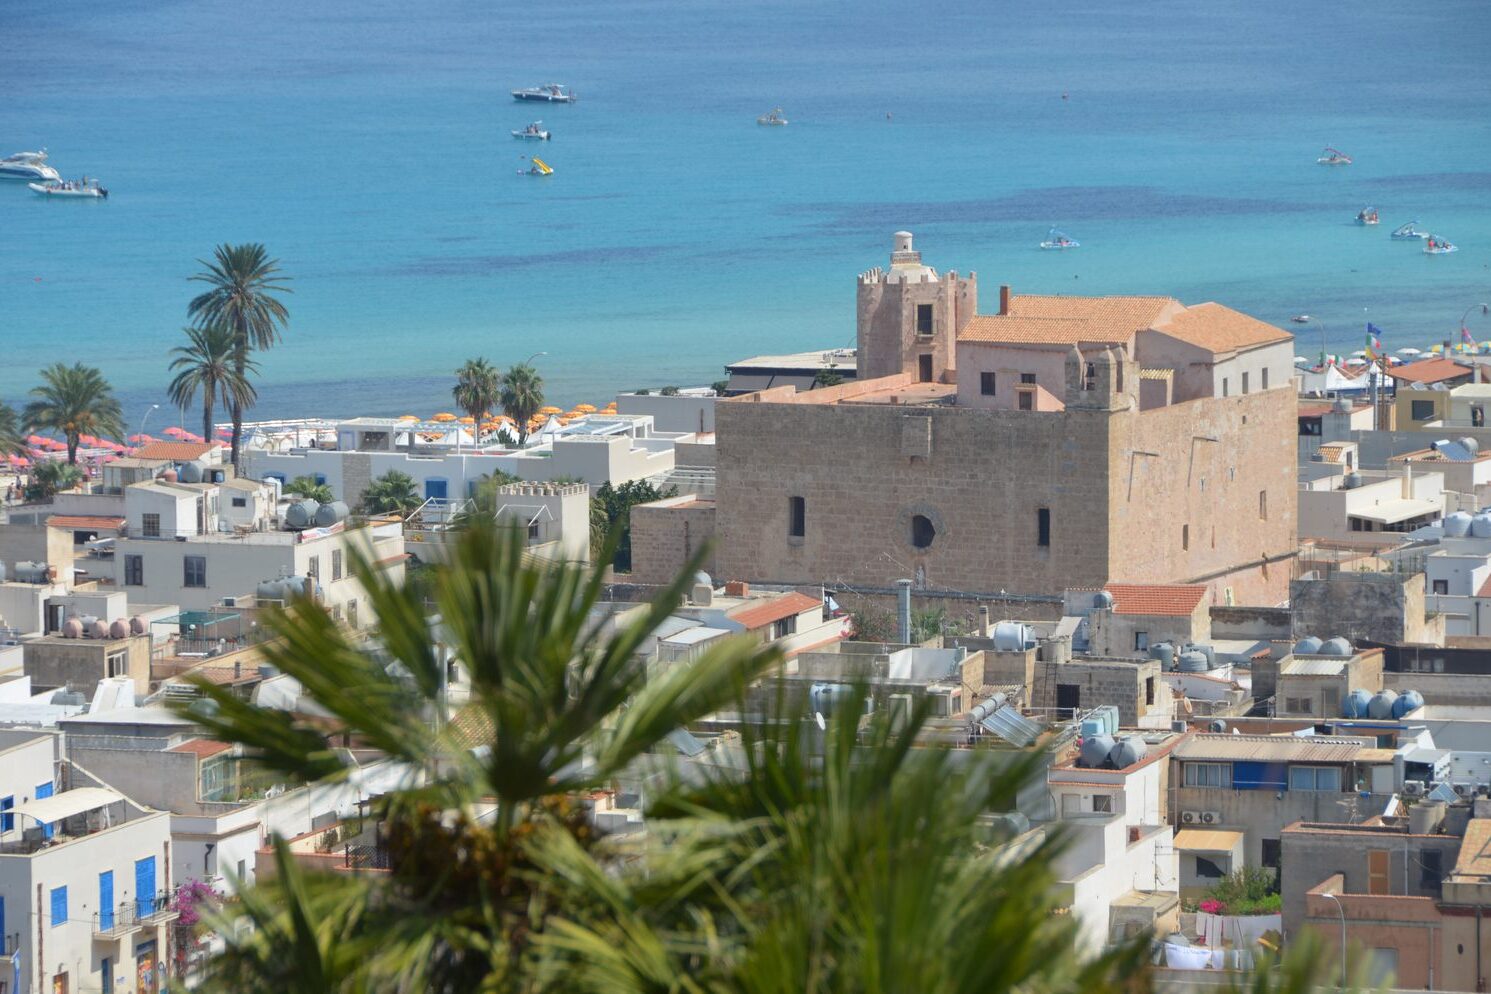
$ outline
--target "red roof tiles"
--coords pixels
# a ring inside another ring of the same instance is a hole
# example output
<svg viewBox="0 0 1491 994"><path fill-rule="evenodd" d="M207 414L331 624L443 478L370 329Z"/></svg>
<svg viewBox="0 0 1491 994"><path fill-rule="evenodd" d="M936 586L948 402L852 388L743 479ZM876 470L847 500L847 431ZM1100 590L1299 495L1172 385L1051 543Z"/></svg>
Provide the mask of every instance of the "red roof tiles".
<svg viewBox="0 0 1491 994"><path fill-rule="evenodd" d="M207 758L232 749L232 744L215 740L198 738L189 740L167 750L176 753L194 753L200 758Z"/></svg>
<svg viewBox="0 0 1491 994"><path fill-rule="evenodd" d="M47 520L48 527L73 529L78 530L119 530L124 526L125 518L121 517L77 515L52 515Z"/></svg>
<svg viewBox="0 0 1491 994"><path fill-rule="evenodd" d="M798 592L790 592L761 605L739 609L728 617L744 626L748 630L754 630L823 605L821 600Z"/></svg>
<svg viewBox="0 0 1491 994"><path fill-rule="evenodd" d="M136 458L150 460L190 461L198 459L215 449L213 444L181 442L157 441L145 444L134 453Z"/></svg>
<svg viewBox="0 0 1491 994"><path fill-rule="evenodd" d="M1474 370L1449 358L1436 358L1406 364L1387 369L1387 375L1405 383L1424 383L1429 384L1463 378L1468 379L1474 375Z"/></svg>
<svg viewBox="0 0 1491 994"><path fill-rule="evenodd" d="M1114 599L1113 610L1115 614L1124 614L1154 616L1186 616L1192 614L1206 595L1208 588L1203 585L1178 585L1109 584L1104 588Z"/></svg>

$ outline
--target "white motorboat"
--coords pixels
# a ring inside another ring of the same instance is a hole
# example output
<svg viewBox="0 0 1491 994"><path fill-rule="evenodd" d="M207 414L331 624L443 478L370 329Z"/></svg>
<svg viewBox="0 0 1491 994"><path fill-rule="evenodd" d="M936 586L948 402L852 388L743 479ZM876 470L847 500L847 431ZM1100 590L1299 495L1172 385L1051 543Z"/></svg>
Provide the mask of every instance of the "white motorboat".
<svg viewBox="0 0 1491 994"><path fill-rule="evenodd" d="M549 131L542 129L542 121L534 121L521 130L512 130L511 134L515 139L524 140L549 140L551 136Z"/></svg>
<svg viewBox="0 0 1491 994"><path fill-rule="evenodd" d="M757 118L757 124L764 126L786 126L789 122L783 115L782 108L778 107L768 113Z"/></svg>
<svg viewBox="0 0 1491 994"><path fill-rule="evenodd" d="M1378 210L1374 207L1369 206L1362 209L1356 217L1356 222L1360 225L1368 226L1380 224L1380 219Z"/></svg>
<svg viewBox="0 0 1491 994"><path fill-rule="evenodd" d="M56 181L61 179L54 167L46 165L47 151L43 149L39 151L31 151L15 153L0 160L0 178L24 179L30 181Z"/></svg>
<svg viewBox="0 0 1491 994"><path fill-rule="evenodd" d="M567 87L562 84L551 83L535 87L519 89L511 91L513 98L520 101L533 101L553 103L572 103L576 101L576 95Z"/></svg>
<svg viewBox="0 0 1491 994"><path fill-rule="evenodd" d="M1410 221L1400 226L1390 233L1390 238L1394 240L1413 240L1426 239L1430 236L1427 231L1419 227L1417 221Z"/></svg>
<svg viewBox="0 0 1491 994"><path fill-rule="evenodd" d="M84 178L77 181L55 181L44 183L29 183L28 187L36 193L47 197L70 198L105 199L109 196L108 190L100 186L97 181Z"/></svg>
<svg viewBox="0 0 1491 994"><path fill-rule="evenodd" d="M1290 320L1294 323L1301 324L1308 324L1311 320L1311 316L1307 314L1299 314L1292 316Z"/></svg>
<svg viewBox="0 0 1491 994"><path fill-rule="evenodd" d="M1458 246L1441 237L1430 234L1425 240L1423 251L1427 254L1437 255L1454 253L1458 251Z"/></svg>
<svg viewBox="0 0 1491 994"><path fill-rule="evenodd" d="M1048 238L1040 243L1041 250L1061 250L1072 249L1080 247L1080 242L1068 236L1056 228L1052 228L1048 233Z"/></svg>
<svg viewBox="0 0 1491 994"><path fill-rule="evenodd" d="M1352 165L1352 158L1334 147L1327 146L1316 160L1318 164L1332 166Z"/></svg>

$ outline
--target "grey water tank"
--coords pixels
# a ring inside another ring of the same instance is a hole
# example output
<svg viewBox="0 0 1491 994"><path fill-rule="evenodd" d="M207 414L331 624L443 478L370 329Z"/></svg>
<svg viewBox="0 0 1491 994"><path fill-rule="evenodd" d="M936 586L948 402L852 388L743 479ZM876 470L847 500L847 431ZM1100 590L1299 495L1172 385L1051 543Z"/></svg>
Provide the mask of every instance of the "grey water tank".
<svg viewBox="0 0 1491 994"><path fill-rule="evenodd" d="M1005 621L997 623L994 627L993 639L996 651L1022 651L1033 646L1034 640L1033 633L1029 627L1018 622Z"/></svg>
<svg viewBox="0 0 1491 994"><path fill-rule="evenodd" d="M1424 700L1421 694L1415 690L1406 690L1393 702L1391 714L1394 719L1399 719L1423 706Z"/></svg>
<svg viewBox="0 0 1491 994"><path fill-rule="evenodd" d="M1373 696L1368 705L1368 717L1375 720L1385 720L1393 717L1393 708L1398 696L1394 690L1386 689Z"/></svg>
<svg viewBox="0 0 1491 994"><path fill-rule="evenodd" d="M1326 641L1321 647L1320 655L1343 656L1350 656L1354 653L1351 643L1343 637L1335 637Z"/></svg>
<svg viewBox="0 0 1491 994"><path fill-rule="evenodd" d="M301 530L310 528L314 526L316 516L321 506L318 502L312 499L303 499L290 504L285 513L285 523L288 528L295 530Z"/></svg>
<svg viewBox="0 0 1491 994"><path fill-rule="evenodd" d="M1323 644L1322 640L1317 637L1311 636L1307 636L1298 640L1293 649L1294 655L1313 655L1320 654Z"/></svg>
<svg viewBox="0 0 1491 994"><path fill-rule="evenodd" d="M334 501L320 506L315 515L315 524L319 527L328 527L346 519L350 512L347 504L341 501Z"/></svg>
<svg viewBox="0 0 1491 994"><path fill-rule="evenodd" d="M1030 830L1030 822L1026 816L1017 811L992 814L989 820L998 838L1005 840L1019 837Z"/></svg>
<svg viewBox="0 0 1491 994"><path fill-rule="evenodd" d="M1472 455L1478 454L1479 446L1477 439L1467 436L1458 439L1459 444L1467 450Z"/></svg>
<svg viewBox="0 0 1491 994"><path fill-rule="evenodd" d="M278 579L260 582L256 587L255 595L258 600L265 601L275 601L285 599L282 580Z"/></svg>
<svg viewBox="0 0 1491 994"><path fill-rule="evenodd" d="M1178 668L1182 672L1206 672L1209 668L1205 654L1194 650L1190 650L1180 654Z"/></svg>
<svg viewBox="0 0 1491 994"><path fill-rule="evenodd" d="M129 628L130 634L137 635L146 633L147 627L145 620L141 616L137 615L129 618Z"/></svg>
<svg viewBox="0 0 1491 994"><path fill-rule="evenodd" d="M1369 692L1363 689L1356 689L1350 691L1343 700L1342 709L1343 716L1349 718L1363 718L1368 716L1369 706L1371 696Z"/></svg>
<svg viewBox="0 0 1491 994"><path fill-rule="evenodd" d="M1462 511L1457 511L1446 516L1443 521L1444 534L1448 537L1464 537L1469 534L1472 524L1472 515Z"/></svg>
<svg viewBox="0 0 1491 994"><path fill-rule="evenodd" d="M1486 538L1491 537L1491 515L1484 512L1480 512L1473 516L1471 523L1471 536L1479 538Z"/></svg>
<svg viewBox="0 0 1491 994"><path fill-rule="evenodd" d="M1093 597L1092 604L1092 608L1103 610L1110 609L1113 605L1113 597L1107 590L1097 592Z"/></svg>
<svg viewBox="0 0 1491 994"><path fill-rule="evenodd" d="M79 707L87 704L88 699L82 692L71 690L65 688L55 691L52 695L49 703L55 706L70 706Z"/></svg>
<svg viewBox="0 0 1491 994"><path fill-rule="evenodd" d="M1207 668L1212 669L1216 667L1215 656L1215 650L1211 645L1195 644L1187 647L1188 651L1200 652L1207 659Z"/></svg>
<svg viewBox="0 0 1491 994"><path fill-rule="evenodd" d="M198 483L202 482L203 471L201 466L193 461L182 464L179 475L180 481L184 483Z"/></svg>
<svg viewBox="0 0 1491 994"><path fill-rule="evenodd" d="M1353 471L1346 474L1343 481L1343 489L1355 489L1360 487L1363 482L1363 478L1359 472Z"/></svg>
<svg viewBox="0 0 1491 994"><path fill-rule="evenodd" d="M1169 643L1162 642L1150 646L1150 653L1151 657L1161 662L1163 669L1167 670L1171 668L1174 662L1175 656L1174 646Z"/></svg>
<svg viewBox="0 0 1491 994"><path fill-rule="evenodd" d="M1078 766L1088 768L1100 768L1106 763L1116 743L1112 736L1105 734L1100 734L1084 739L1079 750Z"/></svg>
<svg viewBox="0 0 1491 994"><path fill-rule="evenodd" d="M27 561L16 562L15 571L15 577L18 582L29 583L45 583L48 575L48 567L46 563Z"/></svg>
<svg viewBox="0 0 1491 994"><path fill-rule="evenodd" d="M1125 769L1143 759L1147 753L1147 744L1141 736L1135 735L1128 735L1118 740L1109 754L1109 762L1116 769Z"/></svg>
<svg viewBox="0 0 1491 994"><path fill-rule="evenodd" d="M1215 733L1225 733L1227 730L1227 723L1221 719L1215 719L1210 722L1208 727L1210 732Z"/></svg>
<svg viewBox="0 0 1491 994"><path fill-rule="evenodd" d="M832 715L846 701L854 696L854 688L848 684L834 683L816 683L811 686L809 695L811 711L825 716Z"/></svg>

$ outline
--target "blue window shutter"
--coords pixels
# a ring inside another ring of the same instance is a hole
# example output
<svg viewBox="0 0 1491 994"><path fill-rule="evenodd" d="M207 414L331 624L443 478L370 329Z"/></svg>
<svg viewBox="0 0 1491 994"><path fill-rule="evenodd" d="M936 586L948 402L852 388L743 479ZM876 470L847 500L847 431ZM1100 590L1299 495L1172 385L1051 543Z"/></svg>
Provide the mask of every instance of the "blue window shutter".
<svg viewBox="0 0 1491 994"><path fill-rule="evenodd" d="M54 927L64 924L68 916L68 901L67 888L65 886L51 889L51 909L50 924Z"/></svg>
<svg viewBox="0 0 1491 994"><path fill-rule="evenodd" d="M13 831L15 826L15 814L8 813L15 807L15 797L11 795L0 799L0 831L6 832Z"/></svg>
<svg viewBox="0 0 1491 994"><path fill-rule="evenodd" d="M110 931L114 927L115 919L113 876L113 871L104 871L99 874L99 926L102 931Z"/></svg>
<svg viewBox="0 0 1491 994"><path fill-rule="evenodd" d="M3 945L5 934L5 907L4 898L0 896L0 945Z"/></svg>
<svg viewBox="0 0 1491 994"><path fill-rule="evenodd" d="M136 898L138 914L142 917L147 917L153 914L155 909L156 866L154 856L136 860Z"/></svg>
<svg viewBox="0 0 1491 994"><path fill-rule="evenodd" d="M35 799L39 800L44 798L48 798L54 796L54 785L51 781L38 785L35 790ZM49 822L42 825L44 838L52 838L53 834L53 827Z"/></svg>

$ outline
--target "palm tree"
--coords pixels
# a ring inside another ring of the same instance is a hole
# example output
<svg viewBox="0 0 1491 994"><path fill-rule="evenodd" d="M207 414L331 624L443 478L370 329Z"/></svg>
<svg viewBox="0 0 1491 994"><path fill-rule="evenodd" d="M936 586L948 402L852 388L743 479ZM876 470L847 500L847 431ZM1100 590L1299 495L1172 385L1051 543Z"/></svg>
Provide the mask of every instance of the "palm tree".
<svg viewBox="0 0 1491 994"><path fill-rule="evenodd" d="M278 261L269 258L263 244L246 243L239 245L221 244L214 249L214 262L198 261L205 269L189 279L209 284L210 288L190 301L187 311L198 327L223 326L234 335L234 367L241 378L247 376L250 351L271 349L288 321L288 311L277 295L292 292L285 284L288 278L276 274L280 271ZM231 458L236 470L240 467L243 416L246 405L229 395L228 404L232 420Z"/></svg>
<svg viewBox="0 0 1491 994"><path fill-rule="evenodd" d="M370 514L396 514L405 515L419 507L422 502L414 479L401 471L391 470L373 480L363 492L362 503L364 512Z"/></svg>
<svg viewBox="0 0 1491 994"><path fill-rule="evenodd" d="M29 481L25 491L25 498L29 501L47 501L56 494L76 488L84 478L82 470L73 464L52 460L44 460L37 463L29 473Z"/></svg>
<svg viewBox="0 0 1491 994"><path fill-rule="evenodd" d="M210 963L205 991L262 992L580 991L589 994L837 994L847 992L1146 994L1154 989L1146 937L1107 952L1079 949L1074 916L1063 913L1053 860L1062 845L1054 832L1016 855L985 813L1012 809L1019 790L1046 767L1039 753L971 752L920 744L931 704L866 716L852 707L830 716L822 734L787 694L756 691L747 710L746 686L781 661L776 650L736 640L714 646L696 661L651 674L639 652L682 597L700 560L611 633L593 620L604 585L601 569L528 561L521 531L475 525L452 544L451 557L402 587L359 555L353 568L380 623L380 647L372 652L310 599L267 621L278 639L265 645L266 661L296 679L320 707L315 718L260 708L205 680L196 685L211 704L191 706L192 717L211 737L240 744L265 767L297 782L343 781L353 773L343 746L351 740L420 773L378 802L388 871L374 875L307 871L277 838L275 880L243 892L234 914L254 928L223 927L228 951ZM591 795L624 777L648 782L648 835L597 837L585 809ZM685 777L678 768L675 730L723 707L755 714ZM1282 971L1262 971L1248 983L1249 994L1305 994L1316 980L1307 948ZM470 682L470 704L447 722L445 657L431 639L431 609Z"/></svg>
<svg viewBox="0 0 1491 994"><path fill-rule="evenodd" d="M336 499L331 487L327 483L317 481L313 476L303 475L293 479L284 486L284 492L313 500L323 504L330 503Z"/></svg>
<svg viewBox="0 0 1491 994"><path fill-rule="evenodd" d="M472 436L477 436L483 418L496 408L501 398L502 375L484 357L467 360L456 372L457 383L453 389L453 397L456 404L477 423Z"/></svg>
<svg viewBox="0 0 1491 994"><path fill-rule="evenodd" d="M29 392L33 399L26 407L21 418L27 431L47 430L62 433L66 442L69 464L75 464L79 439L82 434L120 438L124 432L120 404L113 395L111 387L97 368L77 363L69 367L59 361L41 371L43 383Z"/></svg>
<svg viewBox="0 0 1491 994"><path fill-rule="evenodd" d="M203 407L203 438L209 440L213 437L214 407L219 400L230 407L246 408L252 406L257 394L247 375L258 372L257 364L249 359L238 369L234 332L222 325L183 328L190 344L174 348L170 354L176 356L168 368L178 371L168 387L168 394L174 406L184 409L201 392Z"/></svg>
<svg viewBox="0 0 1491 994"><path fill-rule="evenodd" d="M20 428L20 422L14 409L7 404L0 402L0 456L15 454L24 454L26 450L23 434Z"/></svg>
<svg viewBox="0 0 1491 994"><path fill-rule="evenodd" d="M523 363L512 366L502 378L500 398L503 411L512 418L519 433L519 446L525 444L529 433L528 424L544 405L543 386L542 378L530 364Z"/></svg>

